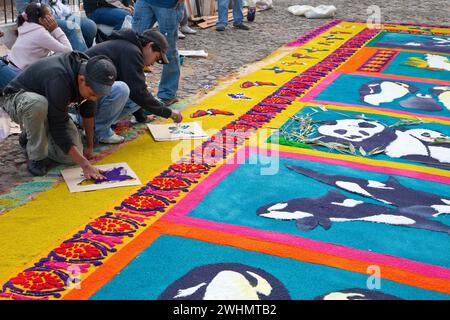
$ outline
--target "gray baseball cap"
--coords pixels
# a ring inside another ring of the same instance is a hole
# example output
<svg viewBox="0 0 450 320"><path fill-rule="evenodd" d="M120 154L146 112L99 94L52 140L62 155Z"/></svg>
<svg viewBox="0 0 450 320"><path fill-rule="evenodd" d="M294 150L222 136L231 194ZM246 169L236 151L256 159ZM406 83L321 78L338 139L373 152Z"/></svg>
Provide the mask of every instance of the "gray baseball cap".
<svg viewBox="0 0 450 320"><path fill-rule="evenodd" d="M149 29L139 34L140 38L146 40L144 41L153 42L155 46L159 48L161 55L161 60L157 61L158 63L163 64L168 64L169 62L168 58L167 57L167 51L169 50L169 46L168 42L166 38L161 32L155 30L151 30Z"/></svg>
<svg viewBox="0 0 450 320"><path fill-rule="evenodd" d="M86 77L86 84L93 90L96 95L104 96L110 94L112 86L115 81L117 77L117 72L116 68L113 63L108 57L100 55L91 58L86 62L81 65L79 73Z"/></svg>

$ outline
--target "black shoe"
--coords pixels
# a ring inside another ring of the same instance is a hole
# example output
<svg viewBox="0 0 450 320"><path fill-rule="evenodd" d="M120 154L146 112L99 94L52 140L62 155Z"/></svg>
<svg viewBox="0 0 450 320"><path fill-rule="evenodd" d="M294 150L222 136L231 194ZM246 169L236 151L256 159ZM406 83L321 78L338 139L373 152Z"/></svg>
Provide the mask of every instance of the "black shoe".
<svg viewBox="0 0 450 320"><path fill-rule="evenodd" d="M234 25L234 28L244 30L250 30L250 28L244 24L242 23L243 24Z"/></svg>
<svg viewBox="0 0 450 320"><path fill-rule="evenodd" d="M142 123L146 123L147 121L147 116L146 116L144 111L141 107L140 109L133 113L133 115L136 119L137 122Z"/></svg>
<svg viewBox="0 0 450 320"><path fill-rule="evenodd" d="M25 132L21 132L19 135L18 141L20 146L24 149L26 149L26 146L28 141L27 136Z"/></svg>
<svg viewBox="0 0 450 320"><path fill-rule="evenodd" d="M48 169L47 168L47 162L44 160L35 161L33 160L29 160L27 164L27 168L30 173L35 176L43 176L43 175L47 174Z"/></svg>
<svg viewBox="0 0 450 320"><path fill-rule="evenodd" d="M225 31L225 26L216 26L216 31Z"/></svg>
<svg viewBox="0 0 450 320"><path fill-rule="evenodd" d="M160 99L160 100L164 105L165 106L169 106L179 101L180 100L176 97L169 99Z"/></svg>

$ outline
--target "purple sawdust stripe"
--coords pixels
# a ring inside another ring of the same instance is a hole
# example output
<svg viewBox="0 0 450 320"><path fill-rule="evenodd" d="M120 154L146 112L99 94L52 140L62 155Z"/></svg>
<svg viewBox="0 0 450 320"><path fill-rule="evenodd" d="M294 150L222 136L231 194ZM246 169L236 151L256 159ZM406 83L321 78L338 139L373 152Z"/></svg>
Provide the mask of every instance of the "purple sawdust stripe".
<svg viewBox="0 0 450 320"><path fill-rule="evenodd" d="M297 38L293 41L287 44L286 46L291 47L295 47L300 46L308 42L314 38L330 29L335 26L343 22L343 20L337 19L336 19L316 28L301 36Z"/></svg>

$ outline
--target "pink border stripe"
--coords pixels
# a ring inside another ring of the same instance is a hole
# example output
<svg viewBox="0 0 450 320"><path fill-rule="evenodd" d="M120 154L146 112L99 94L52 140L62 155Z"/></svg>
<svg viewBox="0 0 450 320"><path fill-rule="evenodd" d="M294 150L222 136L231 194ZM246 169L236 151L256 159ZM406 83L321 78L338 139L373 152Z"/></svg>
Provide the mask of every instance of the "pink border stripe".
<svg viewBox="0 0 450 320"><path fill-rule="evenodd" d="M387 174L391 174L429 181L446 184L450 184L450 177L443 176L403 169L393 168L366 164L327 157L281 151L277 155L282 158L288 158L341 166L355 169ZM231 157L227 162L215 171L199 184L185 197L168 212L169 215L176 216L185 216L195 208L201 200L227 176L239 166L239 163L232 163L239 156L235 155L235 157ZM259 149L252 147L246 147L239 150L238 153L241 157L237 159L248 159L249 154L255 154L259 150L264 150L264 155L270 155L270 150L264 149ZM245 158L241 158L244 152Z"/></svg>
<svg viewBox="0 0 450 320"><path fill-rule="evenodd" d="M340 72L333 72L327 77L323 80L300 99L300 101L308 102L313 101L317 96L320 93L342 74L344 74Z"/></svg>
<svg viewBox="0 0 450 320"><path fill-rule="evenodd" d="M364 105L352 104L338 102L322 100L315 100L305 101L301 100L304 102L312 102L320 104L326 104L344 107L356 108L354 107L362 108L360 107L365 108L369 110L373 110L385 112L389 112L395 114L405 115L432 119L437 119L446 121L450 121L450 117L441 116L435 115L431 115L412 113L400 110L385 108L377 108L369 106Z"/></svg>
<svg viewBox="0 0 450 320"><path fill-rule="evenodd" d="M391 174L409 177L424 180L446 184L450 184L450 177L448 177L437 175L414 171L404 169L392 168L359 163L346 160L316 156L304 154L300 154L281 151L280 156L284 158L292 158L297 159L336 165L348 167L356 169L386 174Z"/></svg>
<svg viewBox="0 0 450 320"><path fill-rule="evenodd" d="M313 88L299 100L305 102L311 102L313 101L323 103L344 105L346 106L348 105L355 106L355 105L344 103L319 100L314 99L327 87L335 80L340 76L344 74L362 76L371 78L372 77L386 78L400 80L425 83L436 84L449 85L450 83L449 81L436 80L432 79L428 79L409 77L406 80L404 77L396 75L389 75L378 73L371 75L367 74L359 73L359 71L351 72L341 72L337 71L332 73L327 77L323 81ZM437 118L442 116L431 116ZM370 107L362 105L365 107L371 108ZM381 110L387 110L386 108Z"/></svg>
<svg viewBox="0 0 450 320"><path fill-rule="evenodd" d="M302 237L266 230L259 230L247 227L232 225L190 217L181 217L173 215L169 216L165 215L161 219L175 223L187 225L236 235L295 246L322 252L336 256L340 256L349 259L363 261L368 263L386 265L436 278L446 279L450 280L450 269L443 267L427 264L406 259L383 254L364 251L335 244L331 244Z"/></svg>
<svg viewBox="0 0 450 320"><path fill-rule="evenodd" d="M411 81L420 83L437 84L441 84L446 85L450 84L450 81L441 80L435 79L421 78L406 76L387 74L379 74L375 75L367 74L356 74L356 75L370 78L375 77L382 78L397 79L395 80ZM350 73L345 72L345 74L351 75L355 73L349 72ZM343 74L344 74L344 72L338 72L336 73ZM406 80L405 77L409 77ZM409 78L414 78L414 80L413 80ZM415 80L415 79L419 79L420 80Z"/></svg>
<svg viewBox="0 0 450 320"><path fill-rule="evenodd" d="M383 254L367 252L357 249L345 247L341 245L331 244L306 238L265 230L263 231L247 227L231 225L190 217L186 217L212 189L224 178L239 166L239 164L230 164L236 158L230 158L227 164L220 167L197 186L184 198L164 215L162 219L178 223L186 224L202 228L253 237L259 239L292 245L358 260L389 265L433 277L446 279L450 279L450 269ZM349 161L309 155L286 152L280 152L279 157L305 160L343 166L370 171L384 173L393 174L450 184L450 178L400 169L381 167L356 163ZM245 152L245 157L247 160L249 153L254 153L259 149L252 147L248 148L242 148L239 153Z"/></svg>

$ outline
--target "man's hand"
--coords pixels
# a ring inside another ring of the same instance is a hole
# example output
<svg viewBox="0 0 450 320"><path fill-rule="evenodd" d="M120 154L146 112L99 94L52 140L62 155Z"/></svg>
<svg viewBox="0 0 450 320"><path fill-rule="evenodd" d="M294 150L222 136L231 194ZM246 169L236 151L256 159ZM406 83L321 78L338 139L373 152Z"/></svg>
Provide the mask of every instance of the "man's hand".
<svg viewBox="0 0 450 320"><path fill-rule="evenodd" d="M172 110L172 113L170 117L175 123L181 123L183 119L182 115L179 111L175 110Z"/></svg>
<svg viewBox="0 0 450 320"><path fill-rule="evenodd" d="M47 30L51 33L52 32L58 27L57 23L55 19L52 15L47 15L39 19L41 25Z"/></svg>
<svg viewBox="0 0 450 320"><path fill-rule="evenodd" d="M86 163L88 164L82 166L83 174L86 179L103 180L107 179L106 178L106 177L102 175L103 172L97 168L93 166L89 163Z"/></svg>
<svg viewBox="0 0 450 320"><path fill-rule="evenodd" d="M135 6L129 5L130 6L126 7L126 10L128 10L131 16L132 15L133 17L134 13L134 10L135 12L134 7Z"/></svg>

